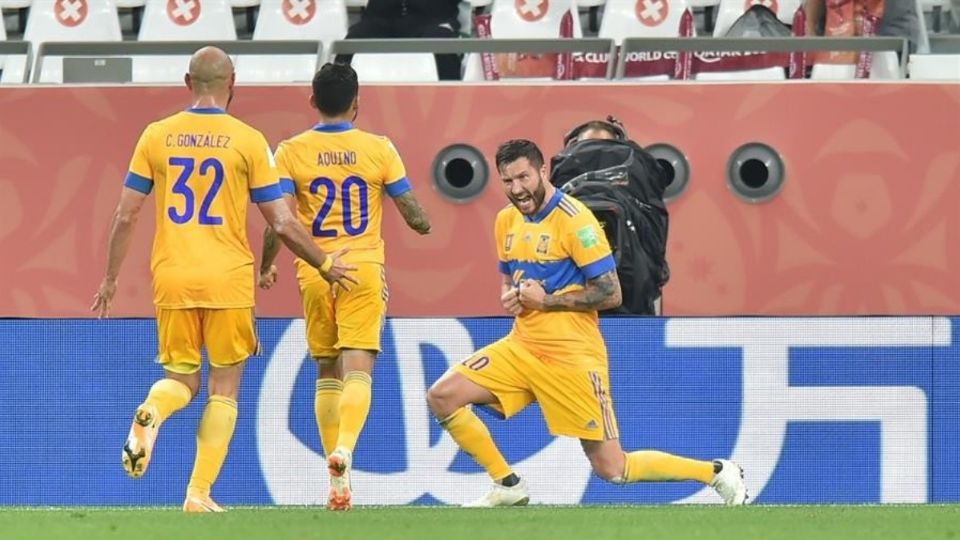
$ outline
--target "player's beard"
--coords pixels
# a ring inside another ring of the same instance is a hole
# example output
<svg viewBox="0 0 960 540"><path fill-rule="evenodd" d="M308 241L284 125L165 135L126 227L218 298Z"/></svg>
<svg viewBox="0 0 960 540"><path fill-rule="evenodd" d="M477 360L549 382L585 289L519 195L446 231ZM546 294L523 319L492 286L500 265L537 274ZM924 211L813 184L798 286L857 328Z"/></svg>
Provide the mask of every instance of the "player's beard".
<svg viewBox="0 0 960 540"><path fill-rule="evenodd" d="M234 97L234 92L233 88L230 88L226 108L229 109Z"/></svg>
<svg viewBox="0 0 960 540"><path fill-rule="evenodd" d="M508 196L512 203L522 214L531 216L536 214L542 206L545 196L545 189L543 177L541 175L537 186L533 191L526 191L518 197L511 193Z"/></svg>

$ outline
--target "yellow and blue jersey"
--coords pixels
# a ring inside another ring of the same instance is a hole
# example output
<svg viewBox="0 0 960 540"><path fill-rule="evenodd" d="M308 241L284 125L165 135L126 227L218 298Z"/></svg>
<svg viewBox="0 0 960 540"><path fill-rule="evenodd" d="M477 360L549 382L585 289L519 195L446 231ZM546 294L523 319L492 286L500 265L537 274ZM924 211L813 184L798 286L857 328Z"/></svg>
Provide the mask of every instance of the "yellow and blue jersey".
<svg viewBox="0 0 960 540"><path fill-rule="evenodd" d="M143 132L136 146L124 185L145 194L156 191L156 230L151 259L155 305L160 308L245 308L254 306L254 260L246 234L247 210L250 202L264 202L281 198L282 193L270 146L260 132L217 108L192 108L150 124Z"/></svg>
<svg viewBox="0 0 960 540"><path fill-rule="evenodd" d="M606 238L597 219L582 203L558 190L535 216L525 216L511 205L498 213L495 228L500 273L510 277L516 287L524 278L540 282L547 293L557 295L582 289L587 281L615 269L616 265ZM557 360L572 359L579 362L604 361L606 357L605 345L599 330L597 312L558 311L554 312L528 311L516 317L511 336L522 343L534 354Z"/></svg>
<svg viewBox="0 0 960 540"><path fill-rule="evenodd" d="M276 157L283 190L296 196L299 220L313 236L318 247L329 253L350 246L345 260L356 263L384 263L384 244L381 233L383 194L396 197L412 189L401 159L390 139L355 128L350 122L319 125L281 143L277 150ZM318 274L306 263L298 258L297 265L300 282L319 278Z"/></svg>

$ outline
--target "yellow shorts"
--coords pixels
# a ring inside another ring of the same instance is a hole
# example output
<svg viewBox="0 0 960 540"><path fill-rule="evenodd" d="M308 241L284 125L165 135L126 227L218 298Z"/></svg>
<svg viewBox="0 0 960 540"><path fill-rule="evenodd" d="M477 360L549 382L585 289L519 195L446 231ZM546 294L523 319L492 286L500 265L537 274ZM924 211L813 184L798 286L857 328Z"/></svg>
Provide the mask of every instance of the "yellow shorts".
<svg viewBox="0 0 960 540"><path fill-rule="evenodd" d="M228 367L243 362L250 356L259 352L259 342L256 334L253 308L215 309L200 308L178 309L157 308L158 350L157 361L167 370L182 374L195 373L201 367L201 347L205 345L211 366Z"/></svg>
<svg viewBox="0 0 960 540"><path fill-rule="evenodd" d="M363 349L379 352L381 348L381 335L384 323L388 293L383 265L376 263L354 263L357 268L353 275L361 282L347 291L338 286L332 291L329 283L322 279L317 279L301 284L301 293L305 316L308 346L311 355L315 358L335 358L341 349Z"/></svg>
<svg viewBox="0 0 960 540"><path fill-rule="evenodd" d="M605 357L591 363L566 359L552 359L535 356L522 345L508 336L478 351L460 363L453 366L454 370L491 392L500 402L491 407L508 419L535 400L540 404L550 432L557 436L567 436L596 441L618 438L618 430L609 389L608 369Z"/></svg>

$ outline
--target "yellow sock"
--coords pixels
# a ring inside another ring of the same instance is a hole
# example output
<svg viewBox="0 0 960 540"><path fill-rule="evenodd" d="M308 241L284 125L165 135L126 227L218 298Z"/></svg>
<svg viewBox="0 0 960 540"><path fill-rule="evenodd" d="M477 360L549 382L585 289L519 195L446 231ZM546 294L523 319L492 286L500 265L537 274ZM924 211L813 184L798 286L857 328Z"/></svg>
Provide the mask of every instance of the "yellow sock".
<svg viewBox="0 0 960 540"><path fill-rule="evenodd" d="M624 477L625 483L629 483L645 481L669 481L696 480L709 485L714 477L714 466L712 462L689 459L658 451L645 450L631 452L626 454Z"/></svg>
<svg viewBox="0 0 960 540"><path fill-rule="evenodd" d="M218 475L225 460L228 448L233 435L237 417L237 403L232 399L214 394L208 401L200 422L197 438L197 452L194 467L187 490L203 496L209 496L210 490Z"/></svg>
<svg viewBox="0 0 960 540"><path fill-rule="evenodd" d="M485 469L494 481L498 481L512 474L511 468L497 447L486 425L470 410L464 407L457 410L448 417L440 422L441 426L448 431L457 444L479 464Z"/></svg>
<svg viewBox="0 0 960 540"><path fill-rule="evenodd" d="M338 435L340 424L340 404L344 386L342 381L332 378L317 379L315 399L315 416L325 456L329 456L337 446Z"/></svg>
<svg viewBox="0 0 960 540"><path fill-rule="evenodd" d="M159 380L153 384L143 405L151 405L155 407L158 413L158 422L161 423L174 413L188 405L192 398L192 393L188 386L181 382L173 379L165 378Z"/></svg>
<svg viewBox="0 0 960 540"><path fill-rule="evenodd" d="M336 441L336 447L343 447L352 452L366 420L370 408L372 389L372 381L370 375L361 371L351 371L345 376L339 411L339 429Z"/></svg>

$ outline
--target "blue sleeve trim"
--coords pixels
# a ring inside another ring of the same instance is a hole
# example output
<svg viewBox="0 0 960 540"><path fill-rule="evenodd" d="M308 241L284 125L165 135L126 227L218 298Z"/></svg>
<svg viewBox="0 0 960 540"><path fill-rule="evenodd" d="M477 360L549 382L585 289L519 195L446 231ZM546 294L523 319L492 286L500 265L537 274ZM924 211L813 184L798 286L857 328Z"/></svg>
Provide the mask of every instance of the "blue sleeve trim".
<svg viewBox="0 0 960 540"><path fill-rule="evenodd" d="M507 263L503 261L499 261L499 272L505 275L511 275L511 271L509 267L508 263Z"/></svg>
<svg viewBox="0 0 960 540"><path fill-rule="evenodd" d="M132 172L128 172L124 182L124 186L144 194L148 194L152 191L153 185L153 181L146 177L144 177Z"/></svg>
<svg viewBox="0 0 960 540"><path fill-rule="evenodd" d="M251 200L255 203L269 202L270 201L280 199L283 197L283 192L279 183L275 183L257 188L250 189Z"/></svg>
<svg viewBox="0 0 960 540"><path fill-rule="evenodd" d="M394 198L412 190L412 185L407 177L403 177L395 182L391 183L385 185L386 191L389 196Z"/></svg>
<svg viewBox="0 0 960 540"><path fill-rule="evenodd" d="M288 178L280 178L280 187L283 193L295 195L296 191L296 186L292 179Z"/></svg>
<svg viewBox="0 0 960 540"><path fill-rule="evenodd" d="M587 280L592 279L615 269L616 265L615 261L612 255L608 255L600 259L581 268Z"/></svg>

